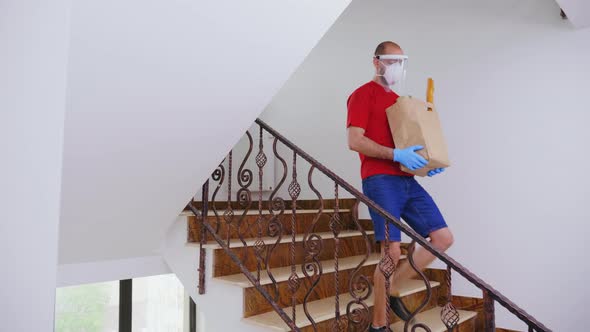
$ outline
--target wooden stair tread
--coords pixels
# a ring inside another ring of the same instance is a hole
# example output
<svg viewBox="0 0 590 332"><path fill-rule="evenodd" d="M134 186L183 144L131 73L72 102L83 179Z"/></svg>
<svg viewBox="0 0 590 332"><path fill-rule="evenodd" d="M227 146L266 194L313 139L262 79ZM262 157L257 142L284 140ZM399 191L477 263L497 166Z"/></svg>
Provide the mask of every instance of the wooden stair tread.
<svg viewBox="0 0 590 332"><path fill-rule="evenodd" d="M230 284L244 288L253 287L245 275L240 273L221 277L214 278L214 280ZM339 270L341 271L355 269L358 265L365 257L365 255L360 255L354 256L339 258ZM272 268L271 272L277 283L278 282L287 281L291 274L291 266L285 266L287 267ZM325 260L320 262L324 275L335 272L334 264L334 260ZM381 257L380 253L372 253L363 266L375 265L379 263ZM271 284L272 282L265 269L261 273L260 284L262 285ZM305 277L302 272L302 268L301 264L297 264L297 275L301 278ZM405 259L406 255L402 255L399 259ZM256 270L252 273L256 274Z"/></svg>
<svg viewBox="0 0 590 332"><path fill-rule="evenodd" d="M297 209L296 212L298 214L316 214L320 211L317 209ZM179 214L181 216L194 216L194 213L190 210L185 210ZM254 215L258 215L259 213L258 209L251 209L245 214L249 216ZM245 210L240 210L234 209L233 212L236 217L242 215ZM335 213L335 209L324 209L322 212L323 214L328 213ZM223 219L224 210L218 208L218 215ZM208 217L215 217L214 211L210 209L208 212ZM350 209L339 209L339 213L347 213L351 211ZM285 209L284 214L287 215L293 214L291 209ZM270 215L270 212L266 209L262 210L263 215Z"/></svg>
<svg viewBox="0 0 590 332"><path fill-rule="evenodd" d="M441 320L440 314L442 307L437 307L432 309L419 313L416 318L416 322L425 324L434 332L446 332L447 329ZM459 314L459 321L458 325L473 318L477 316L477 312L462 310L458 310ZM405 322L401 321L391 325L393 331L403 331ZM410 328L414 325L410 325Z"/></svg>
<svg viewBox="0 0 590 332"><path fill-rule="evenodd" d="M348 230L344 230L339 233L339 238L353 237L362 235L361 231ZM210 240L207 244L203 245L204 248L211 249L221 249L221 246L215 241ZM320 236L323 240L329 239L333 239L335 235L331 232L321 232L317 233L313 233ZM243 243L238 239L230 239L230 248L236 248L243 247ZM263 237L262 239L265 244L273 244L276 240L276 238L270 237ZM253 246L257 240L257 238L249 238L245 239L246 246ZM291 235L284 235L279 243L289 243L292 239ZM296 234L296 242L302 242L305 234ZM199 246L199 242L190 242L185 245L190 246ZM366 235L370 235L374 234L374 231L365 231Z"/></svg>
<svg viewBox="0 0 590 332"><path fill-rule="evenodd" d="M317 323L335 318L335 297L331 297L320 300L309 302L307 307L313 318L316 323ZM278 331L289 331L289 328L276 312L273 311L258 315L242 319L246 322ZM426 288L423 281L411 279L401 284L399 289L402 296L405 296L424 291ZM302 304L296 306L297 317L296 325L301 328L312 324L305 315ZM354 299L348 292L339 296L340 311L342 315L346 315L346 306ZM372 307L375 301L372 294L365 302L367 306ZM291 317L292 307L287 307L283 310ZM441 284L435 281L430 281L431 287L436 287Z"/></svg>

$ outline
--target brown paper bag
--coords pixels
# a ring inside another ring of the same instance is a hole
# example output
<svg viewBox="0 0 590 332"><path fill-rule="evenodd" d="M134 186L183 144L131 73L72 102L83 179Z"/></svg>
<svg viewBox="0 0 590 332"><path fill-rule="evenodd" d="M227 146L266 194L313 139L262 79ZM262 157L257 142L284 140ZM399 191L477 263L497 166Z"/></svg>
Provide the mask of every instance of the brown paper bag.
<svg viewBox="0 0 590 332"><path fill-rule="evenodd" d="M438 114L434 108L429 112L427 102L418 99L404 96L398 98L395 104L386 109L387 117L396 147L401 149L416 145L424 146L424 149L416 152L429 161L427 166L416 171L411 171L402 165L401 167L403 171L420 176L426 176L429 170L437 168L445 168L450 166L447 147L444 138Z"/></svg>

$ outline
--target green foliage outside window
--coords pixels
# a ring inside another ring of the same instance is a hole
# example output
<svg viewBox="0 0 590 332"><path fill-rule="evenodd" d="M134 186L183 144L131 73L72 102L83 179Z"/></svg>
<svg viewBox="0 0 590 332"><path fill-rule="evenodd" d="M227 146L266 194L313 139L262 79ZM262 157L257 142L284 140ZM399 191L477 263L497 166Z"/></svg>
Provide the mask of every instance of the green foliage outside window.
<svg viewBox="0 0 590 332"><path fill-rule="evenodd" d="M113 299L116 289L116 285L106 283L96 284L62 288L57 289L56 298L56 309L55 332L103 332L112 331L113 326L110 320L117 317L112 317L119 308L115 305L119 299Z"/></svg>

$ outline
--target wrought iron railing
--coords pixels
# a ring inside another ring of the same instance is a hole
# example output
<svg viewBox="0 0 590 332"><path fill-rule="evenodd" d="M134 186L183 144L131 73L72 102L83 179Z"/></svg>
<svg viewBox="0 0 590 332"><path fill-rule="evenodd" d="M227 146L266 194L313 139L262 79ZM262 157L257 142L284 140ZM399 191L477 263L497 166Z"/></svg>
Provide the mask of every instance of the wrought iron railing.
<svg viewBox="0 0 590 332"><path fill-rule="evenodd" d="M320 258L326 241L316 229L324 211L325 200L311 178L318 171L333 182L333 211L328 226L334 243L334 266L333 279L335 295L332 331L342 331L346 328L353 331L366 331L371 321L369 306L367 302L373 291L370 280L361 270L371 255L371 239L358 217L358 203L364 203L387 220L386 227L394 225L411 238L412 242L407 249L407 260L426 285L426 297L411 316L415 317L430 301L432 294L430 282L424 273L417 268L413 260L414 245L419 244L447 265L445 304L441 311L441 320L450 332L456 329L459 319L459 313L452 303L451 282L451 271L455 271L483 291L484 300L485 331L495 331L494 305L496 301L525 323L530 331L552 331L488 284L446 254L436 249L425 239L265 123L258 119L258 144L255 158L259 182L254 201L251 187L254 179L254 172L246 167L247 162L254 152L254 140L250 132L246 133L249 147L238 168L237 181L239 188L236 193L237 206L232 200L232 171L234 166L233 153L229 154L214 172L211 179L216 185L210 198L210 179L203 186L201 205L191 202L188 207L194 213L201 228L198 240L201 244L199 289L200 293L205 293L205 251L202 247L210 237L219 245L289 327L294 331L302 330L296 324L297 315L305 314L314 331L318 331L318 325L308 307L311 296L324 274ZM339 267L340 236L344 226L340 216L340 196L343 189L357 200L352 212L352 225L363 237L366 248L364 255L348 279L348 301L345 312L341 312L340 306L342 278ZM296 240L298 200L302 190L297 171L301 159L310 164L306 182L319 203L315 217L305 233L301 242ZM271 259L276 248L286 236L290 236L290 275L288 279L289 301L281 300L277 282L272 272ZM268 198L263 199L262 181L264 169L269 157L265 154L263 136L264 130L274 137L273 154L283 168L280 180ZM232 234L238 238L240 247L248 247L245 234L256 234L253 250L256 260L256 271L250 271L244 264L248 252L244 249L241 256L232 251L236 243L231 241ZM396 268L394 261L387 253L377 265L386 278L386 288L389 289L389 280ZM280 197L280 191L286 183L289 171L287 161L281 155L278 148L279 142L292 156L290 182L287 188L289 201ZM404 331L431 330L427 325L414 323L411 318L405 324ZM255 223L247 224L243 223L250 210L258 210L258 217ZM308 278L308 287L302 300L297 294L302 285L302 278ZM271 279L271 288L265 287L260 283L262 271ZM295 256L298 249L305 251L305 258L303 263L297 263ZM290 227L286 228L283 222L287 208L291 210ZM218 196L222 187L227 188L227 201L221 201ZM210 209L217 220L215 227L207 220ZM302 301L303 313L297 312L296 307ZM225 224L225 234L219 230L221 224ZM290 303L290 313L282 309ZM297 272L297 264L301 264L301 273ZM220 201L226 206L220 211ZM386 236L385 247L389 246ZM391 318L388 310L388 324Z"/></svg>

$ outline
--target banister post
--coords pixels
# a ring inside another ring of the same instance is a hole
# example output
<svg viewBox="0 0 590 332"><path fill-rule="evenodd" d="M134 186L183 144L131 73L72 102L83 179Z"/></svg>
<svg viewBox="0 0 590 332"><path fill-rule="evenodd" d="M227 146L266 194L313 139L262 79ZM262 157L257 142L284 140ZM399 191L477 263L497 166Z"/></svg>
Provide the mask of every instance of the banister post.
<svg viewBox="0 0 590 332"><path fill-rule="evenodd" d="M201 235L200 240L199 267L198 271L199 273L199 282L198 286L199 294L201 295L205 294L205 267L206 251L202 246L207 243L207 231L203 223L206 219L208 215L208 209L209 187L209 179L203 184L202 191L202 207L200 223L201 230L200 235ZM199 218L198 216L195 217Z"/></svg>
<svg viewBox="0 0 590 332"><path fill-rule="evenodd" d="M495 315L494 300L491 296L488 291L483 291L484 309L484 325L485 323L484 332L496 332L495 323Z"/></svg>

